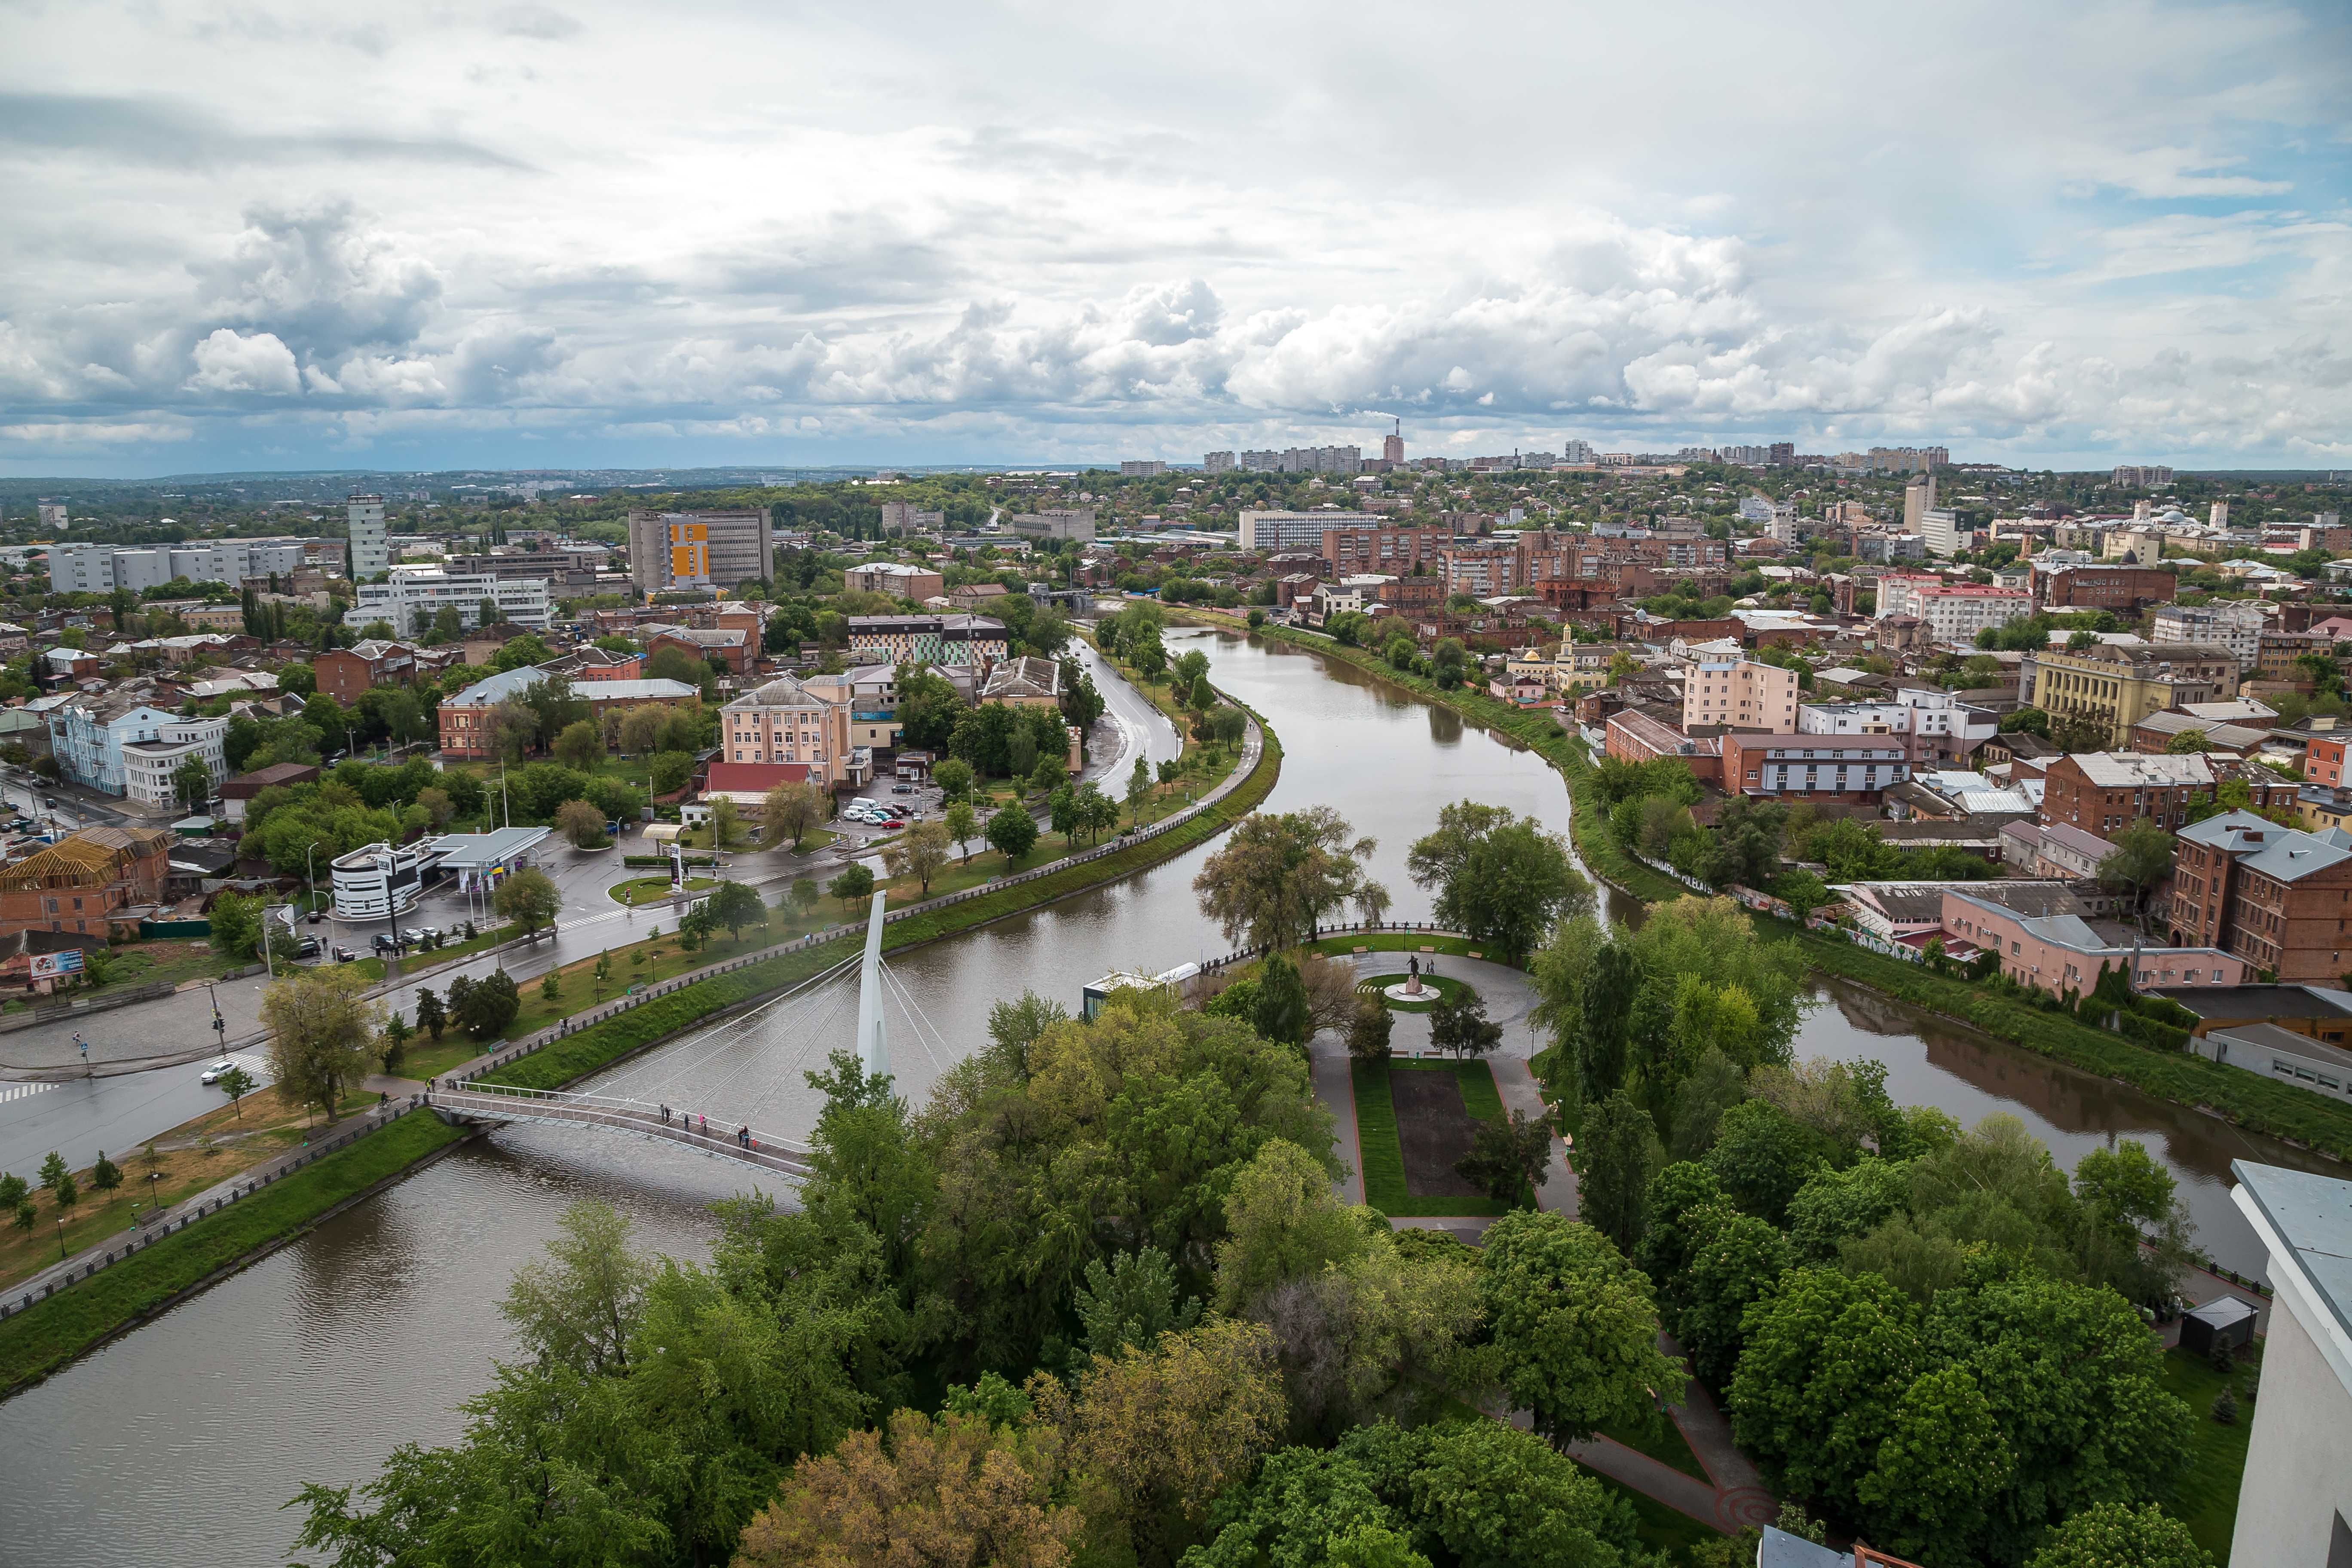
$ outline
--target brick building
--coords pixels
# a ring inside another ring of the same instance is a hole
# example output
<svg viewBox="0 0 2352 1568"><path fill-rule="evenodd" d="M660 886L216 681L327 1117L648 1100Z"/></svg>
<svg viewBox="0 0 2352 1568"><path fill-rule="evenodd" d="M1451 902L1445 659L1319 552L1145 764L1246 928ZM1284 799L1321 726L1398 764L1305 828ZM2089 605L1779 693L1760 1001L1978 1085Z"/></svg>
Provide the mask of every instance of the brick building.
<svg viewBox="0 0 2352 1568"><path fill-rule="evenodd" d="M0 935L31 929L106 936L116 911L162 900L173 835L159 829L110 826L87 827L0 870Z"/></svg>
<svg viewBox="0 0 2352 1568"><path fill-rule="evenodd" d="M2150 605L2172 602L2177 593L2176 574L2151 567L2110 565L2063 565L2047 569L2036 564L2031 576L2031 593L2045 608L2054 611L2109 610L2128 614Z"/></svg>
<svg viewBox="0 0 2352 1568"><path fill-rule="evenodd" d="M312 661L319 692L331 696L345 707L354 703L362 692L378 686L413 684L418 668L413 648L402 643L366 638L348 648L320 653Z"/></svg>
<svg viewBox="0 0 2352 1568"><path fill-rule="evenodd" d="M2352 948L2352 835L2336 828L2312 835L2242 812L2230 812L2183 830L2176 847L2170 919L2175 944L2218 946L2285 983L2341 984Z"/></svg>
<svg viewBox="0 0 2352 1568"><path fill-rule="evenodd" d="M2045 789L2040 817L2044 824L2062 823L2110 840L2136 820L2146 818L2166 831L2178 832L2187 826L2189 809L2210 799L2221 782L2243 783L2252 809L2294 812L2297 807L2297 786L2261 766L2201 753L2158 754L2116 752L2070 754L2052 761L2044 773Z"/></svg>
<svg viewBox="0 0 2352 1568"><path fill-rule="evenodd" d="M1328 574L1335 577L1377 573L1402 576L1421 574L1433 567L1441 552L1451 542L1452 531L1440 525L1412 527L1337 527L1321 533L1320 557Z"/></svg>

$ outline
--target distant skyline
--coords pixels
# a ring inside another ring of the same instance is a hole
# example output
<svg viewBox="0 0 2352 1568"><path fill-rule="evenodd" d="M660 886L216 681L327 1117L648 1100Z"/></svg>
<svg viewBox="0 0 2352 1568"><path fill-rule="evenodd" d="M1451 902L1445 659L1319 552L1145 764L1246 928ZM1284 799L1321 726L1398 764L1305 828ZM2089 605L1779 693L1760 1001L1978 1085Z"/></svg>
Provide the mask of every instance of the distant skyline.
<svg viewBox="0 0 2352 1568"><path fill-rule="evenodd" d="M922 5L833 14L693 3L657 10L564 0L430 11L366 0L325 8L266 0L97 0L11 9L0 78L0 166L13 200L0 244L0 476L128 477L241 470L759 467L1199 459L1205 450L1344 443L1370 450L1401 416L1410 456L1794 441L1807 452L1942 444L1956 458L2063 468L2352 468L2352 14L2339 4L1853 6L1668 4L1617 14L1484 5L1433 10Z"/></svg>

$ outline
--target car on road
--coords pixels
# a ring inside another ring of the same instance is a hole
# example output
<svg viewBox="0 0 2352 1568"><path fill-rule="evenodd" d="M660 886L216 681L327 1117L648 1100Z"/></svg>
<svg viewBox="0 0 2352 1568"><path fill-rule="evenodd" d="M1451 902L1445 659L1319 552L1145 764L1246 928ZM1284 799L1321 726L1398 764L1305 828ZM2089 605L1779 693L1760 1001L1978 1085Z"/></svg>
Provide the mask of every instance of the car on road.
<svg viewBox="0 0 2352 1568"><path fill-rule="evenodd" d="M298 944L298 958L301 960L310 960L319 958L322 952L321 942L315 937L304 936Z"/></svg>
<svg viewBox="0 0 2352 1568"><path fill-rule="evenodd" d="M313 925L320 924L324 917L323 910L314 909L307 916L307 923Z"/></svg>
<svg viewBox="0 0 2352 1568"><path fill-rule="evenodd" d="M233 1062L225 1058L209 1065L201 1075L201 1083L207 1086L215 1084L236 1067Z"/></svg>

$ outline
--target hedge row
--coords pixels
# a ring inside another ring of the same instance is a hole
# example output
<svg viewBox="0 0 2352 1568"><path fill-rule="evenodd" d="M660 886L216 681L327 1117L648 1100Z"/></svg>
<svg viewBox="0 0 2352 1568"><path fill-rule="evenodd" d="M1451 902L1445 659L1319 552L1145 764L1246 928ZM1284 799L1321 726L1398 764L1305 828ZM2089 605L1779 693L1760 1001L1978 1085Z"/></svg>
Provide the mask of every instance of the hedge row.
<svg viewBox="0 0 2352 1568"><path fill-rule="evenodd" d="M264 1247L299 1234L339 1205L465 1135L425 1111L406 1116L110 1267L0 1322L0 1393L45 1376L108 1337Z"/></svg>

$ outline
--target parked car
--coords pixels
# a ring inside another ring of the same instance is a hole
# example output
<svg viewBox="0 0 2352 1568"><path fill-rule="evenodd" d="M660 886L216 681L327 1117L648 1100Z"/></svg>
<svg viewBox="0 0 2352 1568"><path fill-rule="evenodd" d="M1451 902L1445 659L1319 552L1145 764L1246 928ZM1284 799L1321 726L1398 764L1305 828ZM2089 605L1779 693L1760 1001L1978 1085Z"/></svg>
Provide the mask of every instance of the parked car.
<svg viewBox="0 0 2352 1568"><path fill-rule="evenodd" d="M321 942L315 937L304 936L298 944L298 959L308 960L318 958L322 951Z"/></svg>
<svg viewBox="0 0 2352 1568"><path fill-rule="evenodd" d="M324 918L324 910L318 909L313 909L307 917L307 923L313 925L320 924Z"/></svg>
<svg viewBox="0 0 2352 1568"><path fill-rule="evenodd" d="M415 928L404 928L401 933L401 941L409 945L421 945L425 940L425 933L422 930Z"/></svg>
<svg viewBox="0 0 2352 1568"><path fill-rule="evenodd" d="M373 940L373 950L377 952L389 952L394 951L398 945L394 938L389 933L379 932L374 934Z"/></svg>
<svg viewBox="0 0 2352 1568"><path fill-rule="evenodd" d="M339 963L346 963L355 962L358 954L347 946L336 945L332 951L334 961Z"/></svg>
<svg viewBox="0 0 2352 1568"><path fill-rule="evenodd" d="M910 795L914 793L915 786L908 783L899 783L892 785L892 794L897 795Z"/></svg>

